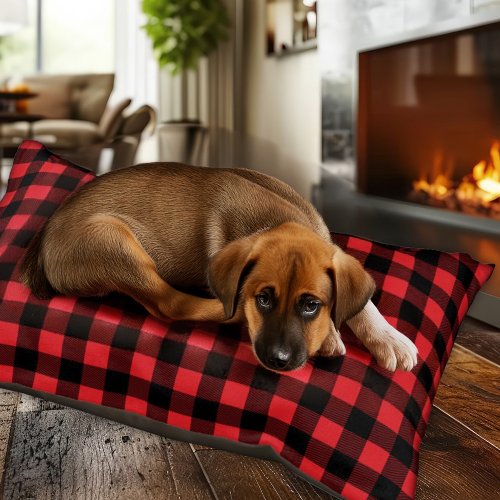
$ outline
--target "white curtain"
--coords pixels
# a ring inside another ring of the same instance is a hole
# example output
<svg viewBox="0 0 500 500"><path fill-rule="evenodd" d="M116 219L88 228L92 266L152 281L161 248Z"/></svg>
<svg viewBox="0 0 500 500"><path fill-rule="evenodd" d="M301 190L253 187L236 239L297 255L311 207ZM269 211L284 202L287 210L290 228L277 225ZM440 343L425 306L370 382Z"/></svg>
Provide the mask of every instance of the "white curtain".
<svg viewBox="0 0 500 500"><path fill-rule="evenodd" d="M146 22L142 13L140 0L115 0L116 18L116 49L115 84L111 102L115 102L127 97L133 100L132 106L137 107L143 104L148 104L159 109L158 66L153 54L150 41L145 32L141 27Z"/></svg>

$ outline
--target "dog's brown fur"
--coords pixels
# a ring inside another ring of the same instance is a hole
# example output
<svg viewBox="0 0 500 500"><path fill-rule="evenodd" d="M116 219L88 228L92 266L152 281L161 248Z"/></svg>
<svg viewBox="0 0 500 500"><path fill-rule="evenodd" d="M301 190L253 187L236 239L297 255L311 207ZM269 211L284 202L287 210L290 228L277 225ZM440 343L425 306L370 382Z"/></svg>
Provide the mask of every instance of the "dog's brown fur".
<svg viewBox="0 0 500 500"><path fill-rule="evenodd" d="M318 353L329 355L345 352L338 331L341 324L362 310L374 291L374 283L358 261L331 243L328 229L315 209L287 185L271 177L250 170L201 168L169 163L155 163L128 168L103 175L80 189L63 204L31 242L22 266L22 280L41 298L55 293L80 296L101 296L117 291L132 296L152 314L160 318L223 321L247 321L252 344L258 359L268 368L282 370L293 369L303 365L308 357ZM217 298L203 298L181 291L208 286ZM267 296L273 308L263 310L261 305L262 295ZM319 310L313 315L305 314L317 305Z"/></svg>

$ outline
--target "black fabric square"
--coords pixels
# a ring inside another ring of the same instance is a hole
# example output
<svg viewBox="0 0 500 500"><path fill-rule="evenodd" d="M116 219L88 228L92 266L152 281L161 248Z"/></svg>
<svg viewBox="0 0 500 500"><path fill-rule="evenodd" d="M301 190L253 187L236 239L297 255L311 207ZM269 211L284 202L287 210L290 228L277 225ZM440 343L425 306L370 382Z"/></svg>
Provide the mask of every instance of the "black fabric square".
<svg viewBox="0 0 500 500"><path fill-rule="evenodd" d="M203 372L204 374L212 376L219 378L226 379L230 369L232 363L232 359L228 356L225 356L216 352L210 352L207 357L207 360L204 367Z"/></svg>
<svg viewBox="0 0 500 500"><path fill-rule="evenodd" d="M23 368L30 371L35 372L37 368L38 358L38 351L34 351L20 347L17 347L15 351L15 359L14 364L16 367Z"/></svg>
<svg viewBox="0 0 500 500"><path fill-rule="evenodd" d="M292 425L291 425L288 430L285 440L285 444L289 446L294 449L301 454L304 455L306 452L307 447L311 438L310 438L309 434L305 433L299 429Z"/></svg>
<svg viewBox="0 0 500 500"><path fill-rule="evenodd" d="M426 391L429 393L433 386L433 377L431 372L427 364L423 363L418 373L417 377L420 382Z"/></svg>
<svg viewBox="0 0 500 500"><path fill-rule="evenodd" d="M380 475L371 493L371 498L384 499L394 499L399 497L401 490L396 484L389 479L384 476Z"/></svg>
<svg viewBox="0 0 500 500"><path fill-rule="evenodd" d="M170 324L169 329L169 331L173 333L178 333L183 335L188 334L192 331L195 325L195 322L191 321L174 321Z"/></svg>
<svg viewBox="0 0 500 500"><path fill-rule="evenodd" d="M354 406L346 423L345 428L355 434L365 439L368 438L375 422L375 419L368 415L364 412L355 407Z"/></svg>
<svg viewBox="0 0 500 500"><path fill-rule="evenodd" d="M69 336L74 338L78 338L84 340L88 340L90 330L93 322L92 318L75 314L71 314L70 318L66 327L65 333Z"/></svg>
<svg viewBox="0 0 500 500"><path fill-rule="evenodd" d="M410 285L414 287L425 295L428 296L432 288L432 282L427 279L423 276L417 272L413 272L410 279Z"/></svg>
<svg viewBox="0 0 500 500"><path fill-rule="evenodd" d="M172 389L164 385L160 385L153 382L151 382L148 397L148 403L163 409L167 409L170 407L170 403L172 395Z"/></svg>
<svg viewBox="0 0 500 500"><path fill-rule="evenodd" d="M357 463L357 460L352 458L337 450L335 450L332 454L329 461L327 466L327 470L331 473L346 481L348 480Z"/></svg>
<svg viewBox="0 0 500 500"><path fill-rule="evenodd" d="M47 161L51 158L52 154L51 152L44 147L41 147L36 154L33 159L33 162L41 162L43 163Z"/></svg>
<svg viewBox="0 0 500 500"><path fill-rule="evenodd" d="M277 385L280 379L280 375L276 373L270 371L264 368L259 365L255 370L254 376L251 383L252 388L259 389L275 394Z"/></svg>
<svg viewBox="0 0 500 500"><path fill-rule="evenodd" d="M300 400L299 405L309 409L320 415L322 414L324 410L330 399L330 394L324 390L311 384L307 384Z"/></svg>
<svg viewBox="0 0 500 500"><path fill-rule="evenodd" d="M417 428L419 421L421 417L421 409L416 400L411 396L409 396L408 402L405 408L404 413L405 417L407 418L414 428Z"/></svg>
<svg viewBox="0 0 500 500"><path fill-rule="evenodd" d="M19 323L22 325L39 329L43 328L44 321L47 311L46 307L34 304L26 303L23 310Z"/></svg>
<svg viewBox="0 0 500 500"><path fill-rule="evenodd" d="M127 391L130 377L128 373L123 373L115 370L107 369L106 373L106 377L104 386L104 390L107 391L125 395L127 394Z"/></svg>
<svg viewBox="0 0 500 500"><path fill-rule="evenodd" d="M387 275L391 265L391 260L383 257L378 256L374 254L369 254L366 259L363 266L367 269L370 269Z"/></svg>
<svg viewBox="0 0 500 500"><path fill-rule="evenodd" d="M11 201L4 209L2 214L2 218L7 218L12 216L18 213L18 210L22 202L18 201Z"/></svg>
<svg viewBox="0 0 500 500"><path fill-rule="evenodd" d="M457 278L463 285L466 290L470 285L474 277L474 274L470 268L465 265L461 262L459 262L458 265Z"/></svg>
<svg viewBox="0 0 500 500"><path fill-rule="evenodd" d="M43 200L40 204L36 210L36 215L48 217L52 215L55 211L59 205L51 202L47 200Z"/></svg>
<svg viewBox="0 0 500 500"><path fill-rule="evenodd" d="M185 349L185 344L183 344L166 338L162 341L158 355L158 360L178 366L181 364L181 360Z"/></svg>
<svg viewBox="0 0 500 500"><path fill-rule="evenodd" d="M392 449L391 454L393 456L405 465L409 469L412 463L414 455L414 451L412 446L402 438L397 435L394 445Z"/></svg>
<svg viewBox="0 0 500 500"><path fill-rule="evenodd" d="M70 192L75 190L81 180L79 178L62 175L61 175L54 184L54 187L57 188L63 189Z"/></svg>
<svg viewBox="0 0 500 500"><path fill-rule="evenodd" d="M458 311L456 306L453 300L450 298L446 307L445 311L445 315L449 322L450 326L454 326L457 320L457 315Z"/></svg>
<svg viewBox="0 0 500 500"><path fill-rule="evenodd" d="M3 263L0 267L0 280L6 281L10 280L11 277L16 265L15 263Z"/></svg>
<svg viewBox="0 0 500 500"><path fill-rule="evenodd" d="M314 367L323 370L332 374L338 374L342 368L344 356L329 357L319 356L312 359L312 363L314 364Z"/></svg>
<svg viewBox="0 0 500 500"><path fill-rule="evenodd" d="M391 381L380 373L369 366L366 369L366 373L362 383L364 387L369 388L373 392L379 396L380 398L384 398L387 391L391 385Z"/></svg>
<svg viewBox="0 0 500 500"><path fill-rule="evenodd" d="M118 325L112 341L112 346L115 347L131 351L135 350L136 346L140 333L138 330L120 325Z"/></svg>
<svg viewBox="0 0 500 500"><path fill-rule="evenodd" d="M441 362L446 351L446 344L440 332L438 331L436 335L433 343L433 347L437 356Z"/></svg>
<svg viewBox="0 0 500 500"><path fill-rule="evenodd" d="M77 384L80 384L81 382L83 370L83 364L64 358L62 358L60 366L59 379Z"/></svg>
<svg viewBox="0 0 500 500"><path fill-rule="evenodd" d="M194 402L192 416L196 418L212 422L216 422L219 405L217 402L208 400L203 398L197 397Z"/></svg>
<svg viewBox="0 0 500 500"><path fill-rule="evenodd" d="M422 321L423 315L422 311L417 307L411 303L404 299L403 298L400 309L399 314L400 319L404 320L412 325L416 328L419 329Z"/></svg>
<svg viewBox="0 0 500 500"><path fill-rule="evenodd" d="M261 432L265 429L267 421L267 416L262 414L247 410L243 410L240 423L241 428L254 430Z"/></svg>
<svg viewBox="0 0 500 500"><path fill-rule="evenodd" d="M13 240L13 245L23 248L26 248L33 237L35 233L34 231L22 230L20 230L16 235Z"/></svg>
<svg viewBox="0 0 500 500"><path fill-rule="evenodd" d="M433 250L419 249L421 250L416 251L415 255L416 259L421 260L419 261L425 262L435 267L439 267L440 252Z"/></svg>
<svg viewBox="0 0 500 500"><path fill-rule="evenodd" d="M31 172L33 173L25 174L20 183L20 187L24 187L29 186L36 183L33 182L38 174L38 172Z"/></svg>

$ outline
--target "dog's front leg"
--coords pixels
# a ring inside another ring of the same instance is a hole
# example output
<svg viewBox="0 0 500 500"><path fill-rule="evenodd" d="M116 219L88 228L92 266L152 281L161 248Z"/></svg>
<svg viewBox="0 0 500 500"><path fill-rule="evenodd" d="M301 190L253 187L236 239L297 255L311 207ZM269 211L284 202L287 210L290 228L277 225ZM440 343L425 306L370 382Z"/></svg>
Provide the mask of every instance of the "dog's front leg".
<svg viewBox="0 0 500 500"><path fill-rule="evenodd" d="M378 364L390 371L394 371L397 368L406 371L412 370L418 362L417 358L418 350L412 341L389 324L370 299L361 312L346 322L348 326L366 347L375 358Z"/></svg>
<svg viewBox="0 0 500 500"><path fill-rule="evenodd" d="M330 332L326 338L323 342L318 352L319 355L328 357L339 356L345 355L346 349L344 344L341 338L340 333L336 328L332 320L330 323Z"/></svg>

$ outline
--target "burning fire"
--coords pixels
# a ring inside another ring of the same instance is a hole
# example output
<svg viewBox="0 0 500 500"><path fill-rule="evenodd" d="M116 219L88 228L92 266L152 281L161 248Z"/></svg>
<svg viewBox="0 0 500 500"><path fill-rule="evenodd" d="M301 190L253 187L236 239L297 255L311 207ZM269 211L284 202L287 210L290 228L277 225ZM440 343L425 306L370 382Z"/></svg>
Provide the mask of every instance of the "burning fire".
<svg viewBox="0 0 500 500"><path fill-rule="evenodd" d="M432 181L424 178L413 182L414 193L424 193L429 200L447 207L471 213L488 215L495 218L500 218L500 142L495 141L490 149L490 161L482 160L473 167L471 172L462 178L458 184L451 179L451 175L444 173L437 174Z"/></svg>

